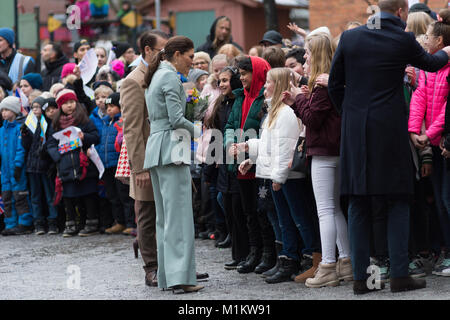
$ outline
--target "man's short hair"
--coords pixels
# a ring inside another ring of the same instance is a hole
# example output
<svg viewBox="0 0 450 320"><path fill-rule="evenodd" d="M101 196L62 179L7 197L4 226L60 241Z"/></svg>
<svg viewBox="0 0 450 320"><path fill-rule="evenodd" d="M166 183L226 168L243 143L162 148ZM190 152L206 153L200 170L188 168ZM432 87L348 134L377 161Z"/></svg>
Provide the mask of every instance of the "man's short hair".
<svg viewBox="0 0 450 320"><path fill-rule="evenodd" d="M408 10L408 4L407 0L379 0L378 7L379 5L380 10L385 12L394 13L399 9L402 8L407 8Z"/></svg>
<svg viewBox="0 0 450 320"><path fill-rule="evenodd" d="M49 42L51 43L48 44L52 46L52 50L56 53L56 59L57 59L61 58L64 54L62 50L62 48L60 44L56 43Z"/></svg>
<svg viewBox="0 0 450 320"><path fill-rule="evenodd" d="M147 31L142 34L139 39L139 48L143 57L145 58L145 47L148 46L153 49L157 42L157 37L159 37L163 39L169 39L169 36L165 33L159 30L154 29L156 30L153 30Z"/></svg>

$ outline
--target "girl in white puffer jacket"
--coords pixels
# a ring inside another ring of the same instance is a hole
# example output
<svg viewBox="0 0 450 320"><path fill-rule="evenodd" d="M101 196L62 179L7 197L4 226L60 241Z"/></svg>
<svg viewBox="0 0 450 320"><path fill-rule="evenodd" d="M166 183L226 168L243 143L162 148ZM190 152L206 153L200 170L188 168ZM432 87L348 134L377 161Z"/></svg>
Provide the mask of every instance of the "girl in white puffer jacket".
<svg viewBox="0 0 450 320"><path fill-rule="evenodd" d="M318 226L314 221L307 190L307 184L304 174L290 170L290 165L298 139L302 130L303 126L290 107L282 103L282 92L288 90L291 81L294 82L292 72L286 68L277 68L269 70L265 86L265 93L266 101L270 104L267 117L263 123L260 139L251 139L244 143L237 145L238 150L247 151L251 158L244 161L239 168L242 174L248 171L256 160L256 178L272 179L272 193L282 233L283 248L279 255L279 267L276 273L266 279L266 283L277 283L291 280L291 275L297 274L299 261L297 232L300 231L305 246L302 253L309 255L319 251L320 243Z"/></svg>

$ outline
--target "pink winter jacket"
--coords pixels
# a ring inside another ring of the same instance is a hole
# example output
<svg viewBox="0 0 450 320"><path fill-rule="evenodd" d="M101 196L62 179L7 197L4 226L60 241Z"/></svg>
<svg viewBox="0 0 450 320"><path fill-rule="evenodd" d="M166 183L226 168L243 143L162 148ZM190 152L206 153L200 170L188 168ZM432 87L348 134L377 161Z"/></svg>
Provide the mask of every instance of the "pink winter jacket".
<svg viewBox="0 0 450 320"><path fill-rule="evenodd" d="M421 70L419 78L419 84L412 96L410 107L410 113L408 127L408 131L412 133L420 134L423 120L425 119L425 123L426 133L432 145L438 146L444 129L445 119L445 111L449 89L449 85L446 78L450 75L450 62L447 65L436 73L425 72Z"/></svg>

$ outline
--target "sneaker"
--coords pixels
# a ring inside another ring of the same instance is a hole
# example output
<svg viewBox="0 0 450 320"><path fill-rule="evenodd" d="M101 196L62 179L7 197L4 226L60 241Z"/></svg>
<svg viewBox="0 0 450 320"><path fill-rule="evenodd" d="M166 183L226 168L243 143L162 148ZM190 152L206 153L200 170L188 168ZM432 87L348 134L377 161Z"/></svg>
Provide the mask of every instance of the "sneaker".
<svg viewBox="0 0 450 320"><path fill-rule="evenodd" d="M443 276L450 277L450 251L443 254L443 258L441 264L434 268L433 274L440 276Z"/></svg>
<svg viewBox="0 0 450 320"><path fill-rule="evenodd" d="M433 268L432 274L437 274L434 272L438 272L443 261L445 256L445 251L441 251L440 255L436 257L435 256L435 260Z"/></svg>
<svg viewBox="0 0 450 320"><path fill-rule="evenodd" d="M426 276L426 272L424 270L424 266L422 260L419 258L421 257L416 256L409 264L408 268L409 276L413 278L425 277Z"/></svg>
<svg viewBox="0 0 450 320"><path fill-rule="evenodd" d="M77 234L81 237L86 237L94 235L99 234L98 224L98 220L96 219L92 219L90 220L86 220L86 224L85 227Z"/></svg>
<svg viewBox="0 0 450 320"><path fill-rule="evenodd" d="M65 229L64 229L63 233L63 237L70 237L74 236L78 234L78 232L75 221L66 221Z"/></svg>
<svg viewBox="0 0 450 320"><path fill-rule="evenodd" d="M376 265L380 270L380 282L383 283L389 282L390 278L390 267L389 258L386 257L382 258L375 258L371 259L371 264Z"/></svg>
<svg viewBox="0 0 450 320"><path fill-rule="evenodd" d="M51 235L58 234L59 232L58 226L55 224L49 224L48 229L48 234Z"/></svg>
<svg viewBox="0 0 450 320"><path fill-rule="evenodd" d="M47 232L45 232L45 228L41 225L38 225L36 226L35 227L35 234L38 235L43 235Z"/></svg>

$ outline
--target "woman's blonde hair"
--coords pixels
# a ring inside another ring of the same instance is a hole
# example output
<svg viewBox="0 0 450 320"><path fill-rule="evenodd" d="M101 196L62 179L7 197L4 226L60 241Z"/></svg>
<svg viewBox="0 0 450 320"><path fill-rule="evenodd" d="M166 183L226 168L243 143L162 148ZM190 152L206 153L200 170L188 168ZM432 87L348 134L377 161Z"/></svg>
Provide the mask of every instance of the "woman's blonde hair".
<svg viewBox="0 0 450 320"><path fill-rule="evenodd" d="M413 32L416 37L421 35L426 34L429 25L434 21L427 13L423 12L413 12L415 13L411 13L408 15L407 24L407 28L409 32Z"/></svg>
<svg viewBox="0 0 450 320"><path fill-rule="evenodd" d="M267 79L274 81L274 88L270 106L267 119L267 128L271 128L276 122L279 112L284 104L282 101L283 95L281 94L285 91L289 90L291 81L294 82L293 72L288 68L272 68L267 74Z"/></svg>
<svg viewBox="0 0 450 320"><path fill-rule="evenodd" d="M308 87L311 92L314 87L314 85L319 75L330 72L333 56L336 48L333 40L329 34L323 33L318 33L313 35L306 38L306 46L310 52L310 77L308 83Z"/></svg>

